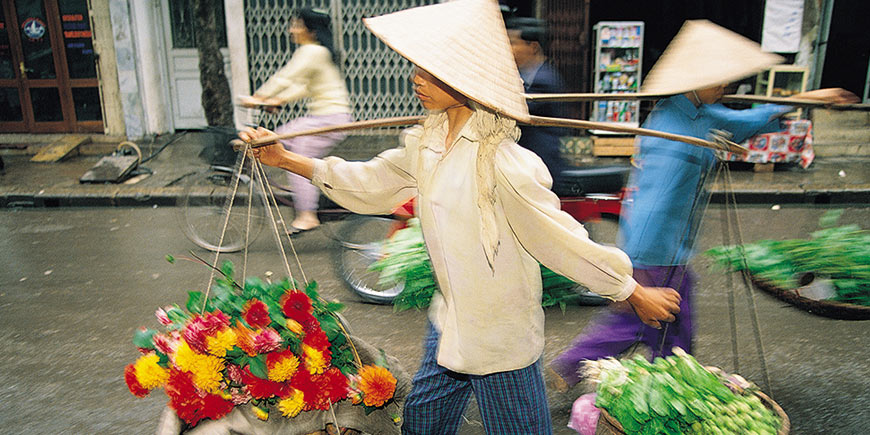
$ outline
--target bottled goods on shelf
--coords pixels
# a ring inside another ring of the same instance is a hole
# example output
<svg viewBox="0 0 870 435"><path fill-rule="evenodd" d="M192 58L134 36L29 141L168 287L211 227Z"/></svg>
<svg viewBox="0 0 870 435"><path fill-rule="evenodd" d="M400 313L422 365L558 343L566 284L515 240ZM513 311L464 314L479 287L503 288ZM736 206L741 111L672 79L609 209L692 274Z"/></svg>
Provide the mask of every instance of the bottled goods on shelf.
<svg viewBox="0 0 870 435"><path fill-rule="evenodd" d="M628 123L637 122L636 115L638 112L637 102L627 101L598 101L597 117L596 121L601 122L623 122Z"/></svg>
<svg viewBox="0 0 870 435"><path fill-rule="evenodd" d="M641 31L641 27L636 25L628 26L603 26L599 29L601 45L603 47L639 47L642 39Z"/></svg>

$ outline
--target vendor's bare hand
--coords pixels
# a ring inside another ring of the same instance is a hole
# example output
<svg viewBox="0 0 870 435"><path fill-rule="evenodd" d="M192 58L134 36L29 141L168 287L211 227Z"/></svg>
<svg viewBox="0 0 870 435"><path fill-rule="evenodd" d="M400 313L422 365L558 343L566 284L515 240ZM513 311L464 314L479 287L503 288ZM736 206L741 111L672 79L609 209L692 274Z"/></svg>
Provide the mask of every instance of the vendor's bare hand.
<svg viewBox="0 0 870 435"><path fill-rule="evenodd" d="M259 146L250 150L250 155L258 160L262 163L269 166L278 166L285 157L286 150L277 141L270 144ZM239 133L239 138L246 142L276 136L275 133L262 127L255 130L249 127Z"/></svg>
<svg viewBox="0 0 870 435"><path fill-rule="evenodd" d="M857 103L861 100L857 95L843 88L824 88L800 93L792 96L793 98L802 99L815 100L830 104L852 104Z"/></svg>
<svg viewBox="0 0 870 435"><path fill-rule="evenodd" d="M681 297L676 291L670 288L658 287L644 287L638 284L634 291L627 300L642 322L650 326L657 328L661 328L661 322L671 322L675 320L675 314L680 313L680 305Z"/></svg>

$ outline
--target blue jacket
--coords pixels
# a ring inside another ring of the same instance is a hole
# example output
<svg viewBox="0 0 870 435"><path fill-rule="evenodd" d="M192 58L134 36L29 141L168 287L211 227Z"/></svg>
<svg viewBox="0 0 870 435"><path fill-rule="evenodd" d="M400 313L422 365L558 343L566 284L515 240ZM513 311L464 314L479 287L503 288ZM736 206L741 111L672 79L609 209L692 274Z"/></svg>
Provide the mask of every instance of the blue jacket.
<svg viewBox="0 0 870 435"><path fill-rule="evenodd" d="M630 176L629 185L633 189L628 200L623 203L623 218L620 225L620 246L630 257L634 266L668 266L685 264L691 256L694 242L709 195L705 186L714 164L715 158L713 150L675 141L645 136L641 138L635 168ZM746 110L732 110L720 104L703 105L697 108L683 95L676 95L658 102L643 126L648 129L706 139L710 129L727 130L735 136L731 140L739 143L756 134L779 130L778 116L793 109L788 106L766 105Z"/></svg>

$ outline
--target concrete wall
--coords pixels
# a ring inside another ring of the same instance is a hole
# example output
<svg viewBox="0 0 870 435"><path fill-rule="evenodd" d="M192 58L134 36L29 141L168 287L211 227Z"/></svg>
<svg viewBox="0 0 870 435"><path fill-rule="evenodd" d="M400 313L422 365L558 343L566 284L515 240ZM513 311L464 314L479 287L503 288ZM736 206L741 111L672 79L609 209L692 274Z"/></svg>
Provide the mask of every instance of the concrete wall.
<svg viewBox="0 0 870 435"><path fill-rule="evenodd" d="M864 111L837 111L818 109L814 109L811 114L814 136L813 145L816 155L820 157L837 156L859 156L870 157L870 112Z"/></svg>

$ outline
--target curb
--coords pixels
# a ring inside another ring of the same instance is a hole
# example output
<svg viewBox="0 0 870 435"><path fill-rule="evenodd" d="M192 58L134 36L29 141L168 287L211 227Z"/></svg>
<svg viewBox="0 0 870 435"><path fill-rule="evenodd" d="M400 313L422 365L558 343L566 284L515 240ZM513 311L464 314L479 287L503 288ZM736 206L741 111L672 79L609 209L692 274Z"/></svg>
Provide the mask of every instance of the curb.
<svg viewBox="0 0 870 435"><path fill-rule="evenodd" d="M0 193L0 208L50 208L73 207L161 207L178 205L184 193L176 189L157 188L150 191L121 191L116 189L104 192L72 193ZM816 205L839 204L870 204L870 189L845 189L841 190L817 190L795 191L767 190L739 190L732 192L737 204L745 205L760 204L811 204ZM711 192L710 204L725 204L728 197L724 191L719 190ZM199 195L194 200L205 202L206 195ZM289 199L289 194L285 197Z"/></svg>

